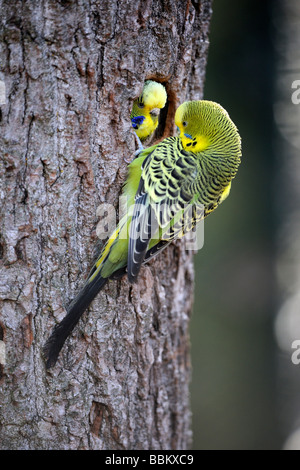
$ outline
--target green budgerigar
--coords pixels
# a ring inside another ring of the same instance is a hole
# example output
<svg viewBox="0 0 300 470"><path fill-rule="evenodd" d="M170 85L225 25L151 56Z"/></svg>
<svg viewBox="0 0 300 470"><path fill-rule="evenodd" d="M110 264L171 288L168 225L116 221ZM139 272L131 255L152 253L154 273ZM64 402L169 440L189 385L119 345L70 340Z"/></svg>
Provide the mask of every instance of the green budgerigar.
<svg viewBox="0 0 300 470"><path fill-rule="evenodd" d="M80 317L107 281L121 276L127 273L130 282L136 282L142 264L148 261L163 250L174 238L179 238L194 228L197 222L215 210L229 194L232 180L236 175L241 159L241 140L237 129L227 113L219 104L209 101L186 101L176 110L175 123L179 130L179 136L166 138L158 144L145 149L129 165L128 177L123 189L123 194L127 200L127 210L115 230L111 235L94 265L83 287L67 309L67 315L54 329L44 348L47 368L53 366L66 339L77 323Z"/></svg>
<svg viewBox="0 0 300 470"><path fill-rule="evenodd" d="M146 80L142 93L138 98L134 100L133 106L130 118L131 118L132 125L138 138L143 142L154 132L158 125L160 110L165 107L167 99L167 95L165 87L161 83L151 80ZM139 148L143 148L141 144Z"/></svg>

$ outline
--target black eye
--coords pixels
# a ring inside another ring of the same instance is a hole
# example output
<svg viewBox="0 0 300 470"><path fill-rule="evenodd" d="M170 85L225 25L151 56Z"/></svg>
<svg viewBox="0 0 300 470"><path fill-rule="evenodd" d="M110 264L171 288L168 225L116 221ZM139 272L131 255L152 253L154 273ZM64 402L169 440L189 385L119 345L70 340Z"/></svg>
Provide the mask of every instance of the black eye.
<svg viewBox="0 0 300 470"><path fill-rule="evenodd" d="M187 122L185 121L184 120L182 124L184 128L185 127L187 126Z"/></svg>
<svg viewBox="0 0 300 470"><path fill-rule="evenodd" d="M142 102L138 102L138 106L141 110L142 109L144 108L144 104Z"/></svg>

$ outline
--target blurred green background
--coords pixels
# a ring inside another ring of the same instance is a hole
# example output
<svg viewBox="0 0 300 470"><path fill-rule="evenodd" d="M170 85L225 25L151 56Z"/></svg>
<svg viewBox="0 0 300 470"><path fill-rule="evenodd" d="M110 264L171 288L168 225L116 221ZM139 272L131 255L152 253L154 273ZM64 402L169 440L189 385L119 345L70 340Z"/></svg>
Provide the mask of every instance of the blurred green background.
<svg viewBox="0 0 300 470"><path fill-rule="evenodd" d="M191 388L193 420L194 449L281 449L288 430L281 424L278 383L278 350L274 335L274 321L279 302L277 289L275 241L279 216L274 202L274 179L278 170L275 143L278 138L273 118L273 108L276 76L275 29L279 0L214 0L204 98L218 102L224 106L239 129L242 139L243 155L241 167L232 186L231 195L221 207L204 222L204 247L195 255L196 277L195 302L191 325L191 342L193 375Z"/></svg>

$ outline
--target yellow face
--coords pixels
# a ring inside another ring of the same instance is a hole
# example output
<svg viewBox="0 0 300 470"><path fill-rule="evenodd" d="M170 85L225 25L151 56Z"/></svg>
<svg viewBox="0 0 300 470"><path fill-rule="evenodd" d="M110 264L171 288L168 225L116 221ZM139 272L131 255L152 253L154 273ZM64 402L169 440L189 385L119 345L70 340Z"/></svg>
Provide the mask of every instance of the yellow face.
<svg viewBox="0 0 300 470"><path fill-rule="evenodd" d="M158 119L159 111L155 115L152 111L154 110L149 111L149 108L144 109L140 113L144 118L143 122L141 123L135 131L139 138L143 140L147 138L148 136L154 132L158 125Z"/></svg>
<svg viewBox="0 0 300 470"><path fill-rule="evenodd" d="M185 150L190 151L197 153L202 151L206 149L209 145L209 140L206 136L202 135L197 135L189 134L184 126L182 126L181 130L179 126L178 125L180 132L180 136L182 144Z"/></svg>
<svg viewBox="0 0 300 470"><path fill-rule="evenodd" d="M175 116L175 123L179 129L181 142L185 150L190 151L196 153L200 152L204 150L209 146L210 142L209 138L201 132L201 127L199 124L199 118L192 113L187 113L186 105L184 102L177 110Z"/></svg>
<svg viewBox="0 0 300 470"><path fill-rule="evenodd" d="M131 117L132 123L136 133L141 140L145 140L150 135L157 129L159 113L160 109L165 106L167 98L166 90L162 84L148 79L145 83L142 95L134 101Z"/></svg>

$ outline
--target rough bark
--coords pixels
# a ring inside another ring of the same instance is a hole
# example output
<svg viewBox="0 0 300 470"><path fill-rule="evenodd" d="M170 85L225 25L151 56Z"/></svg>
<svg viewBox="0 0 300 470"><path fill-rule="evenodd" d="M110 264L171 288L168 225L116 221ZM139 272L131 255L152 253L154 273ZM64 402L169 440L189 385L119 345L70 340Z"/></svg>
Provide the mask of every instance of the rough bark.
<svg viewBox="0 0 300 470"><path fill-rule="evenodd" d="M0 237L0 404L0 449L186 449L191 443L189 400L190 365L188 328L193 294L193 274L192 255L184 250L184 241L174 243L158 258L142 268L139 284L131 286L126 279L110 282L93 303L65 345L55 368L46 372L41 350L53 327L65 314L64 306L73 298L90 268L96 243L97 206L105 201L118 208L118 199L126 174L127 162L136 146L129 118L132 101L141 92L144 80L150 78L163 82L168 91L168 104L157 139L173 133L174 110L185 99L198 99L202 97L208 41L208 29L212 1L168 0L133 1L128 0L24 1L0 0L0 84L5 83L5 98L0 104L1 148L0 175L1 214Z"/></svg>

